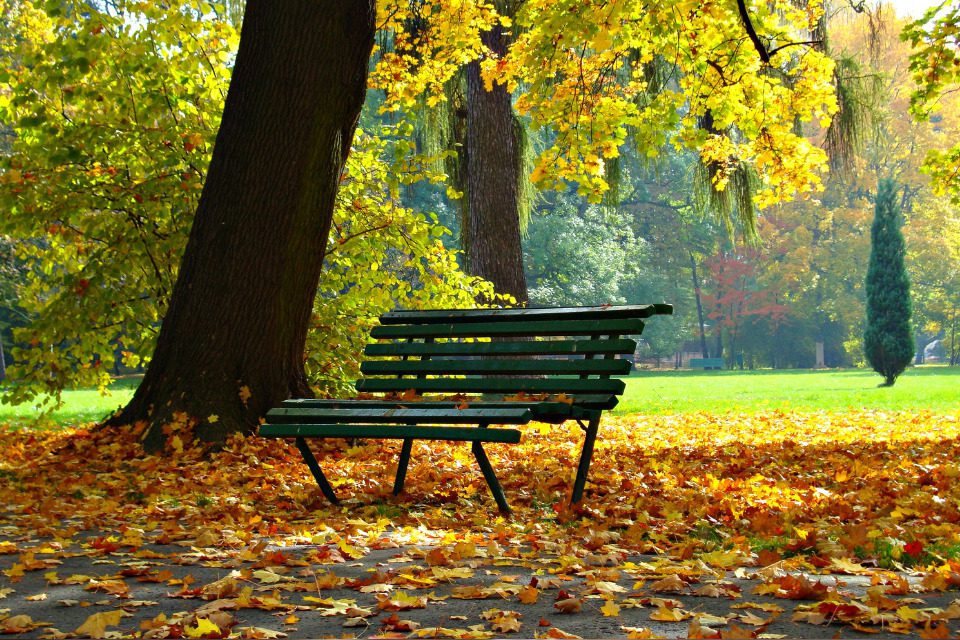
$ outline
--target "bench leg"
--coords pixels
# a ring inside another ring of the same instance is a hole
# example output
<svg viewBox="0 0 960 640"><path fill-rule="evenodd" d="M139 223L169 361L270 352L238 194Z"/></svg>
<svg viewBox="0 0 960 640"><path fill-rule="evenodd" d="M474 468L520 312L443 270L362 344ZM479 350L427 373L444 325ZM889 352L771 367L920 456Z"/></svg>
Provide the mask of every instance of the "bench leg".
<svg viewBox="0 0 960 640"><path fill-rule="evenodd" d="M592 456L595 442L599 426L599 416L590 419L585 431L585 438L579 462L571 499L571 505L575 504L581 501Z"/></svg>
<svg viewBox="0 0 960 640"><path fill-rule="evenodd" d="M337 505L339 501L331 486L303 437L296 437L296 445L324 495L332 504Z"/></svg>
<svg viewBox="0 0 960 640"><path fill-rule="evenodd" d="M406 474L411 454L413 439L407 438L404 439L398 463L398 467L395 481L393 489L393 495L399 495L403 488Z"/></svg>
<svg viewBox="0 0 960 640"><path fill-rule="evenodd" d="M472 445L472 451L480 467L486 481L501 512L509 513L510 509L505 497L501 486L495 474L492 466L482 446L481 442L475 441Z"/></svg>

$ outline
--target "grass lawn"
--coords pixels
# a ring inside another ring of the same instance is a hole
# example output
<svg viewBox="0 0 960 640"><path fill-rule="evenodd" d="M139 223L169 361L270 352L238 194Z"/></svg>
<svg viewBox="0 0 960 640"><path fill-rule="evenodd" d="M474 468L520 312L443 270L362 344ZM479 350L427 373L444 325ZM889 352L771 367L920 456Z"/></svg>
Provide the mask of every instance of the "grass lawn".
<svg viewBox="0 0 960 640"><path fill-rule="evenodd" d="M641 371L627 378L627 389L614 413L621 414L632 413L661 414L700 411L719 413L731 411L750 412L776 409L806 411L822 410L839 411L868 409L889 410L926 410L939 413L960 412L960 367L924 366L908 369L890 388L877 387L883 379L871 370L857 369L836 370L692 371Z"/></svg>
<svg viewBox="0 0 960 640"><path fill-rule="evenodd" d="M74 425L98 421L124 405L132 396L139 382L139 376L115 380L109 389L109 395L103 396L95 389L86 389L68 390L63 393L64 407L44 417L39 424ZM0 425L19 426L35 424L40 413L33 402L16 406L0 403Z"/></svg>
<svg viewBox="0 0 960 640"><path fill-rule="evenodd" d="M670 414L697 411L724 413L729 411L748 412L776 409L806 411L822 410L839 411L866 409L895 410L926 410L939 413L960 412L960 367L925 366L908 369L892 388L879 388L880 376L868 370L710 371L643 371L626 378L627 389L614 413ZM126 403L133 393L140 379L127 377L110 386L110 395L102 396L94 388L64 391L65 406L45 418L41 423L72 425L98 421ZM19 426L35 424L39 412L30 404L14 407L0 403L0 424Z"/></svg>

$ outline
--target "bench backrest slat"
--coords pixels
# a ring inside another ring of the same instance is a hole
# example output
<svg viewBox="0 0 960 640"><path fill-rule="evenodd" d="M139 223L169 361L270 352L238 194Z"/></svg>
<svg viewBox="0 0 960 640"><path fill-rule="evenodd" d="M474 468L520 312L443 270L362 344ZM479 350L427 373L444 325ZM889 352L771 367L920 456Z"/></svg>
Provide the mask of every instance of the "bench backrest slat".
<svg viewBox="0 0 960 640"><path fill-rule="evenodd" d="M588 379L555 377L546 379L485 377L478 378L365 378L358 381L355 388L362 392L385 392L402 393L413 390L416 394L431 393L473 393L513 395L523 392L530 394L574 394L578 393L622 395L626 385L621 379Z"/></svg>
<svg viewBox="0 0 960 640"><path fill-rule="evenodd" d="M605 376L629 374L632 364L626 360L588 359L541 360L529 359L443 360L368 361L362 363L360 371L366 375L393 375L397 376L420 375L593 375Z"/></svg>
<svg viewBox="0 0 960 640"><path fill-rule="evenodd" d="M443 338L574 336L618 336L628 334L641 334L644 327L643 321L638 319L613 319L611 320L543 320L504 322L471 322L447 324L427 324L387 325L375 327L371 330L371 337L376 339Z"/></svg>
<svg viewBox="0 0 960 640"><path fill-rule="evenodd" d="M493 355L516 356L549 355L581 355L632 354L636 348L636 342L630 339L596 340L528 340L512 342L388 342L368 344L364 352L366 356L482 356Z"/></svg>
<svg viewBox="0 0 960 640"><path fill-rule="evenodd" d="M570 318L586 320L646 318L659 314L672 314L672 306L665 304L648 304L644 305L597 306L591 307L500 309L454 309L426 311L392 311L381 315L380 322L384 325L407 324L441 324L449 322L506 322L519 319L560 320Z"/></svg>

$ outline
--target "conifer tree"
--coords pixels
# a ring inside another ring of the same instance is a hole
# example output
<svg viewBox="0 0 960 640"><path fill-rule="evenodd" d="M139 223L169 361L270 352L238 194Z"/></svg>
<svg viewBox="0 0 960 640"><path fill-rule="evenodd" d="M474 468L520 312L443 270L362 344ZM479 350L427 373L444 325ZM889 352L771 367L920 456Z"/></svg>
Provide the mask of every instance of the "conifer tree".
<svg viewBox="0 0 960 640"><path fill-rule="evenodd" d="M897 197L897 185L892 179L884 179L879 182L875 210L875 216L871 231L871 249L866 282L867 308L867 319L864 337L866 358L873 369L884 377L883 386L891 386L910 362L914 354L914 343L910 325L911 307L908 277L904 263L905 245L900 229L902 222Z"/></svg>

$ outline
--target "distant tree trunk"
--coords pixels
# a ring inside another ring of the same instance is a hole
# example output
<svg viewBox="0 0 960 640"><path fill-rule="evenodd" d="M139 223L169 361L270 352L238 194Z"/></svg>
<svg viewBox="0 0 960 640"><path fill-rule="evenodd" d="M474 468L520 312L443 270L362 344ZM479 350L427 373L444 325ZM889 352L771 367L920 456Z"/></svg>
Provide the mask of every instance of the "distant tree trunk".
<svg viewBox="0 0 960 640"><path fill-rule="evenodd" d="M696 262L694 255L689 253L694 291L697 311L698 323L702 357L706 358L709 357L706 340L704 319L701 295L701 291Z"/></svg>
<svg viewBox="0 0 960 640"><path fill-rule="evenodd" d="M503 85L494 85L491 91L487 91L481 76L479 62L469 63L467 70L467 125L466 144L467 166L467 211L463 232L467 271L492 282L498 292L512 294L520 305L527 302L527 289L523 267L520 230L518 192L519 147L514 130L514 120L511 96ZM501 56L507 52L508 37L499 26L482 34L483 43Z"/></svg>
<svg viewBox="0 0 960 640"><path fill-rule="evenodd" d="M161 427L177 411L200 419L195 435L205 441L222 441L231 431L251 431L268 408L289 397L310 395L303 364L304 344L341 175L365 95L368 67L375 29L375 0L289 0L279 3L268 0L248 0L238 54L209 171L169 306L148 371L133 398L111 425L147 420L146 448L161 449L165 437Z"/></svg>
<svg viewBox="0 0 960 640"><path fill-rule="evenodd" d="M954 308L951 320L950 354L950 365L953 366L960 364L960 345L958 345L956 337L956 332L958 316L958 310Z"/></svg>

